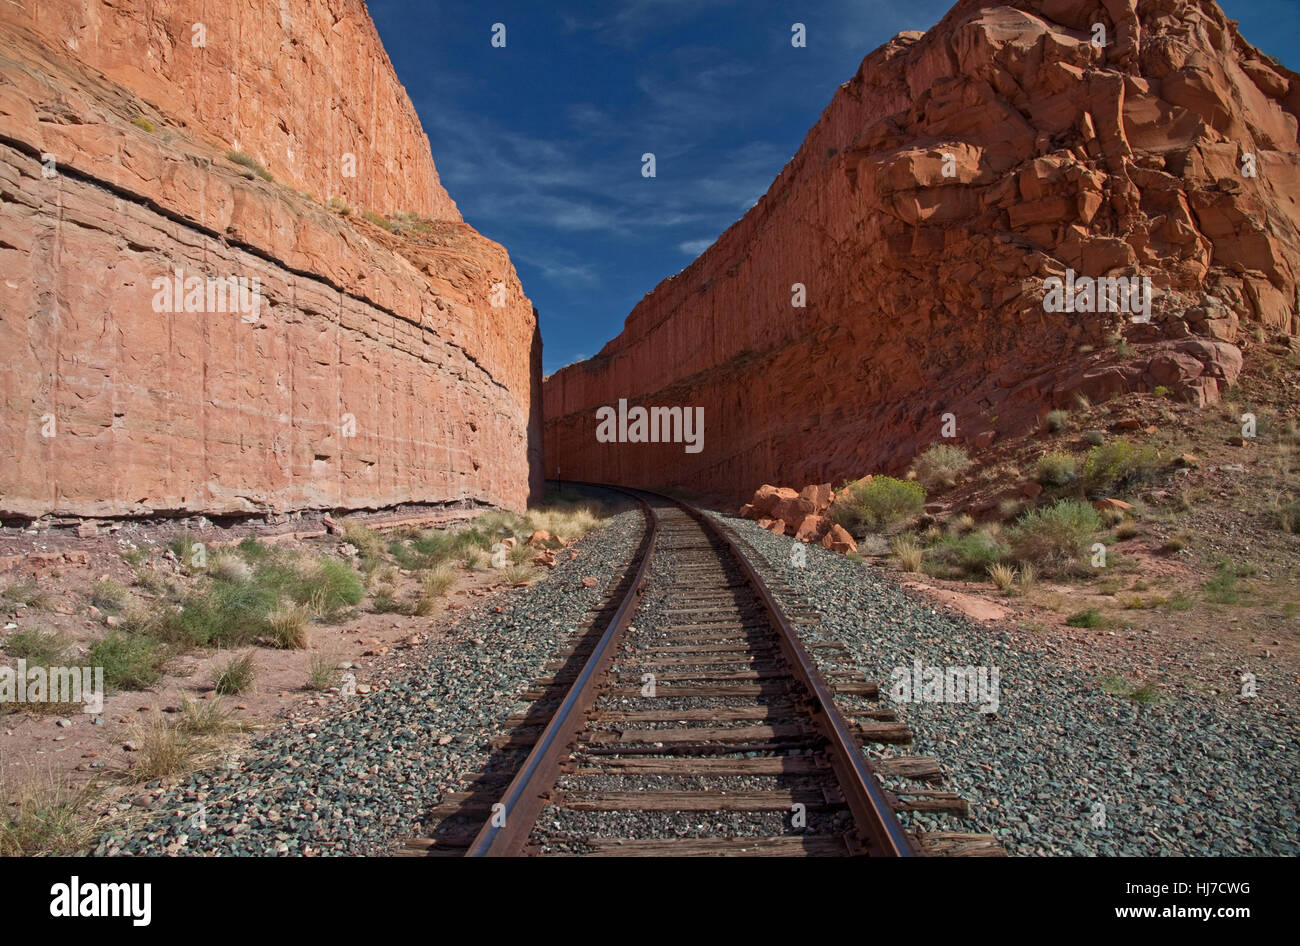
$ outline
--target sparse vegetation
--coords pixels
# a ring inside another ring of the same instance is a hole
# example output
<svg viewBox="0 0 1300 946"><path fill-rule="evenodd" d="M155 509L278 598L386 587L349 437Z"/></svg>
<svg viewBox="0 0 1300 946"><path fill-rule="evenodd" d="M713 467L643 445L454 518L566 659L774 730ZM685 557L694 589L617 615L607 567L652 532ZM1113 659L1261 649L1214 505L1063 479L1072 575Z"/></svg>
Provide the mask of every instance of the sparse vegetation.
<svg viewBox="0 0 1300 946"><path fill-rule="evenodd" d="M917 457L912 467L917 479L928 489L944 489L953 487L959 478L971 465L971 461L965 449L957 446L942 443L932 445Z"/></svg>
<svg viewBox="0 0 1300 946"><path fill-rule="evenodd" d="M50 594L33 582L25 582L9 586L0 592L0 596L12 602L23 604L27 607L39 610L47 610L50 603Z"/></svg>
<svg viewBox="0 0 1300 946"><path fill-rule="evenodd" d="M0 647L8 654L16 659L21 659L33 666L58 666L63 664L68 648L68 639L62 634L29 628L14 631L0 643Z"/></svg>
<svg viewBox="0 0 1300 946"><path fill-rule="evenodd" d="M861 480L840 487L830 511L831 519L850 531L883 531L901 521L919 513L924 506L926 494L921 484L878 475L869 481Z"/></svg>
<svg viewBox="0 0 1300 946"><path fill-rule="evenodd" d="M1017 573L1015 568L1004 563L995 563L986 568L989 576L996 588L1004 594L1008 593L1013 589Z"/></svg>
<svg viewBox="0 0 1300 946"><path fill-rule="evenodd" d="M1154 449L1147 445L1135 446L1123 438L1094 448L1090 451L1083 465L1081 478L1084 489L1089 493L1117 488L1137 482L1150 476L1160 465Z"/></svg>
<svg viewBox="0 0 1300 946"><path fill-rule="evenodd" d="M1239 586L1240 579L1247 577L1254 572L1251 567L1238 565L1228 560L1220 560L1217 564L1215 576L1204 585L1206 600L1218 604L1232 605L1241 603L1250 591Z"/></svg>
<svg viewBox="0 0 1300 946"><path fill-rule="evenodd" d="M1060 452L1052 452L1046 454L1037 461L1035 472L1035 477L1038 482L1046 486L1066 486L1074 482L1077 477L1077 462L1072 455Z"/></svg>
<svg viewBox="0 0 1300 946"><path fill-rule="evenodd" d="M1065 620L1068 626L1079 628L1096 628L1103 627L1106 623L1105 619L1097 608L1089 608L1072 614Z"/></svg>
<svg viewBox="0 0 1300 946"><path fill-rule="evenodd" d="M1087 541L1101 528L1101 521L1096 510L1087 504L1073 500L1063 499L1046 508L1032 510L1021 517L1013 527L1008 530L1008 538L1017 557L1023 561L1033 561L1051 574L1064 574L1075 570L1079 567Z"/></svg>
<svg viewBox="0 0 1300 946"><path fill-rule="evenodd" d="M309 613L306 606L299 604L282 607L268 617L267 621L271 639L277 647L284 649L305 649L308 644L307 628Z"/></svg>
<svg viewBox="0 0 1300 946"><path fill-rule="evenodd" d="M1293 534L1300 533L1300 500L1294 500L1281 505L1278 512L1279 525L1285 532Z"/></svg>
<svg viewBox="0 0 1300 946"><path fill-rule="evenodd" d="M306 685L308 689L318 691L326 691L339 686L341 682L342 672L338 667L336 659L324 654L317 653L312 655L309 667L309 677Z"/></svg>
<svg viewBox="0 0 1300 946"><path fill-rule="evenodd" d="M923 549L914 537L909 535L895 537L891 544L891 550L896 562L901 570L908 573L914 573L921 570L923 559Z"/></svg>
<svg viewBox="0 0 1300 946"><path fill-rule="evenodd" d="M1019 570L1019 581L1022 591L1028 593L1036 586L1038 578L1038 568L1031 562L1021 562Z"/></svg>
<svg viewBox="0 0 1300 946"><path fill-rule="evenodd" d="M255 158L243 152L231 150L226 153L227 159L236 164L249 170L265 181L270 182L274 181L273 175L266 169L264 165Z"/></svg>
<svg viewBox="0 0 1300 946"><path fill-rule="evenodd" d="M130 776L139 782L147 782L170 777L192 770L205 753L205 746L180 727L172 727L162 717L155 717L136 727L133 740L138 752L132 760Z"/></svg>
<svg viewBox="0 0 1300 946"><path fill-rule="evenodd" d="M108 613L117 613L126 605L129 596L125 588L119 583L110 578L105 577L97 581L92 588L91 603L96 607Z"/></svg>
<svg viewBox="0 0 1300 946"><path fill-rule="evenodd" d="M236 695L246 692L252 686L256 673L252 651L230 659L220 666L214 680L214 689L219 695Z"/></svg>
<svg viewBox="0 0 1300 946"><path fill-rule="evenodd" d="M98 835L101 818L95 809L101 792L93 783L78 787L56 780L47 785L27 784L13 790L0 782L0 857L30 857L74 854L83 852Z"/></svg>
<svg viewBox="0 0 1300 946"><path fill-rule="evenodd" d="M1068 421L1068 411L1057 409L1049 412L1045 417L1044 422L1047 430L1054 432L1059 432L1067 427Z"/></svg>
<svg viewBox="0 0 1300 946"><path fill-rule="evenodd" d="M980 577L986 575L990 566L1002 561L1008 550L986 531L980 530L958 536L954 535L945 537L926 550L924 568L927 573L944 578Z"/></svg>
<svg viewBox="0 0 1300 946"><path fill-rule="evenodd" d="M88 659L91 665L104 667L104 685L109 690L139 690L151 686L161 678L168 656L166 649L157 641L139 633L130 634L116 631L109 634L91 646Z"/></svg>

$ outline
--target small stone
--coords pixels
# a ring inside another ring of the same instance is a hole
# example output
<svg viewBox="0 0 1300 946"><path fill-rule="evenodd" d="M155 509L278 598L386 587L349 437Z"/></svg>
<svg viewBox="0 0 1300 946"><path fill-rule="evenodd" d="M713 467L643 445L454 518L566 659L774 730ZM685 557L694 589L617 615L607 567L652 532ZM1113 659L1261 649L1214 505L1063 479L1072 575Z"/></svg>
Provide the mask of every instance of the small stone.
<svg viewBox="0 0 1300 946"><path fill-rule="evenodd" d="M594 577L587 576L581 579L581 582L584 586L589 588L594 587L598 584L598 580Z"/></svg>

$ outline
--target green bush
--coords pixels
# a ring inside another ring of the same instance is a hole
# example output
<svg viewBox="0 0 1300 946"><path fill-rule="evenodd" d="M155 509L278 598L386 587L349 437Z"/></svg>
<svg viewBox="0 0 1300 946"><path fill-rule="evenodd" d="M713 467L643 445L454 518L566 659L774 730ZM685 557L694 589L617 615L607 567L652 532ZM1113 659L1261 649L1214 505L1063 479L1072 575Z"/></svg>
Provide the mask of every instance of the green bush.
<svg viewBox="0 0 1300 946"><path fill-rule="evenodd" d="M924 506L926 494L921 484L884 476L876 476L868 482L862 481L847 484L838 491L830 512L831 517L843 527L852 531L863 529L870 531L881 531L902 520L919 513Z"/></svg>
<svg viewBox="0 0 1300 946"><path fill-rule="evenodd" d="M1046 572L1060 574L1076 570L1081 567L1085 549L1091 538L1102 526L1101 517L1090 505L1075 500L1061 499L1049 507L1032 510L1020 518L1014 526L1007 530L1007 536L1018 560L1036 563Z"/></svg>
<svg viewBox="0 0 1300 946"><path fill-rule="evenodd" d="M917 457L912 467L917 479L928 488L932 489L936 487L949 488L955 485L958 477L972 464L965 448L946 444L934 444Z"/></svg>
<svg viewBox="0 0 1300 946"><path fill-rule="evenodd" d="M186 596L179 611L165 613L152 620L145 629L163 639L189 645L204 646L226 646L247 643L259 636L267 636L270 631L268 618L278 605L278 597L273 588L254 581L223 582L211 582Z"/></svg>
<svg viewBox="0 0 1300 946"><path fill-rule="evenodd" d="M923 568L928 573L939 577L953 579L969 576L985 576L989 567L1005 559L1009 550L989 533L981 530L958 536L947 536L925 551Z"/></svg>
<svg viewBox="0 0 1300 946"><path fill-rule="evenodd" d="M1068 411L1058 409L1049 412L1045 418L1045 425L1050 432L1058 432L1062 430L1067 426L1068 420Z"/></svg>
<svg viewBox="0 0 1300 946"><path fill-rule="evenodd" d="M141 690L153 685L162 677L167 655L159 642L143 635L113 632L91 646L88 659L91 666L103 668L105 688L111 690Z"/></svg>
<svg viewBox="0 0 1300 946"><path fill-rule="evenodd" d="M1069 616L1065 622L1069 626L1083 628L1095 628L1103 626L1106 622L1098 609L1090 608L1075 613Z"/></svg>
<svg viewBox="0 0 1300 946"><path fill-rule="evenodd" d="M1089 493L1111 489L1137 482L1151 475L1160 465L1154 449L1146 445L1138 446L1120 439L1091 449L1083 465L1082 478L1084 489Z"/></svg>
<svg viewBox="0 0 1300 946"><path fill-rule="evenodd" d="M54 666L63 664L67 651L68 641L62 634L31 629L19 629L0 641L0 649L12 657L25 660L31 665Z"/></svg>
<svg viewBox="0 0 1300 946"><path fill-rule="evenodd" d="M1069 454L1058 452L1053 452L1045 455L1038 460L1035 475L1038 482L1046 486L1066 486L1074 482L1077 477L1077 460Z"/></svg>

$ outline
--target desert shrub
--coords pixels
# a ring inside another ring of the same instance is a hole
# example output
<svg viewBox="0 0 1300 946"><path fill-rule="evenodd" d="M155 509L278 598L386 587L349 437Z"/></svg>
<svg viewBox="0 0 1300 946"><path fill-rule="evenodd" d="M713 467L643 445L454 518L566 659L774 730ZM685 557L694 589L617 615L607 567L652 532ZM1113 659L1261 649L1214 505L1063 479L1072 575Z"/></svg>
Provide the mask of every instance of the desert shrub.
<svg viewBox="0 0 1300 946"><path fill-rule="evenodd" d="M317 653L312 655L309 667L309 675L306 688L317 691L326 691L341 684L342 672L338 666L336 659L324 654Z"/></svg>
<svg viewBox="0 0 1300 946"><path fill-rule="evenodd" d="M83 853L100 833L99 791L93 784L77 787L61 780L55 780L47 785L29 783L13 791L0 782L0 857L29 857Z"/></svg>
<svg viewBox="0 0 1300 946"><path fill-rule="evenodd" d="M1100 430L1088 430L1084 435L1086 442L1093 446L1101 446L1105 441L1105 436Z"/></svg>
<svg viewBox="0 0 1300 946"><path fill-rule="evenodd" d="M1249 591L1238 586L1239 580L1253 573L1253 567L1238 565L1226 559L1220 559L1217 564L1215 576L1204 587L1206 600L1219 604L1239 604Z"/></svg>
<svg viewBox="0 0 1300 946"><path fill-rule="evenodd" d="M386 544L381 536L375 531L358 522L349 520L343 523L343 535L346 542L352 545L358 550L364 567L370 562L378 563L383 561Z"/></svg>
<svg viewBox="0 0 1300 946"><path fill-rule="evenodd" d="M1081 478L1085 491L1092 492L1106 490L1137 482L1151 475L1160 466L1155 450L1147 445L1136 446L1123 438L1091 449L1083 465Z"/></svg>
<svg viewBox="0 0 1300 946"><path fill-rule="evenodd" d="M1035 472L1035 478L1041 484L1048 486L1066 486L1074 482L1077 477L1077 463L1074 457L1069 454L1060 452L1052 452L1046 454L1037 461Z"/></svg>
<svg viewBox="0 0 1300 946"><path fill-rule="evenodd" d="M607 514L603 508L596 504L586 502L577 504L569 503L557 503L529 511L526 517L528 531L544 530L554 537L565 541L578 539L600 523ZM521 534L521 538L527 537Z"/></svg>
<svg viewBox="0 0 1300 946"><path fill-rule="evenodd" d="M1073 500L1063 499L1048 507L1032 510L1020 518L1014 526L1007 530L1007 535L1017 559L1034 563L1048 573L1061 573L1071 571L1079 567L1086 544L1101 527L1101 521L1097 511L1087 504Z"/></svg>
<svg viewBox="0 0 1300 946"><path fill-rule="evenodd" d="M1033 589L1037 585L1038 569L1032 562L1021 562L1019 570L1019 582L1022 590L1027 592Z"/></svg>
<svg viewBox="0 0 1300 946"><path fill-rule="evenodd" d="M241 151L228 151L226 155L227 159L236 164L249 169L264 180L269 182L274 180L273 175L255 158Z"/></svg>
<svg viewBox="0 0 1300 946"><path fill-rule="evenodd" d="M223 695L237 695L246 691L252 686L256 671L252 651L231 658L219 667L214 679L214 688L217 693Z"/></svg>
<svg viewBox="0 0 1300 946"><path fill-rule="evenodd" d="M1280 527L1286 532L1294 534L1300 532L1300 500L1295 500L1281 505L1278 515Z"/></svg>
<svg viewBox="0 0 1300 946"><path fill-rule="evenodd" d="M921 511L925 502L926 493L921 484L878 475L869 481L859 481L848 484L839 490L830 511L832 519L850 531L865 529L869 531L881 531Z"/></svg>
<svg viewBox="0 0 1300 946"><path fill-rule="evenodd" d="M50 594L34 582L24 582L6 587L0 596L7 600L23 604L28 607L40 610L48 609L50 602Z"/></svg>
<svg viewBox="0 0 1300 946"><path fill-rule="evenodd" d="M267 558L270 553L270 549L255 538L247 537L236 546L238 552L248 563L257 563Z"/></svg>
<svg viewBox="0 0 1300 946"><path fill-rule="evenodd" d="M181 774L196 768L206 749L199 740L193 738L179 727L172 727L162 718L155 718L134 728L134 739L139 752L132 761L130 776L138 782L147 782Z"/></svg>
<svg viewBox="0 0 1300 946"><path fill-rule="evenodd" d="M298 604L282 607L270 615L267 620L270 637L277 647L284 649L305 649L308 643L307 626L309 616L307 606Z"/></svg>
<svg viewBox="0 0 1300 946"><path fill-rule="evenodd" d="M1068 412L1063 410L1058 410L1049 411L1045 418L1045 425L1048 430L1054 432L1058 432L1062 430L1067 426L1068 420Z"/></svg>
<svg viewBox="0 0 1300 946"><path fill-rule="evenodd" d="M131 124L147 132L152 132L155 130L153 124L142 116L137 116L131 119Z"/></svg>
<svg viewBox="0 0 1300 946"><path fill-rule="evenodd" d="M91 603L102 610L108 612L118 612L127 604L128 594L125 588L119 583L110 578L104 577L94 583L91 593Z"/></svg>
<svg viewBox="0 0 1300 946"><path fill-rule="evenodd" d="M167 659L166 649L157 641L141 634L114 632L91 645L88 660L91 666L103 667L105 688L112 690L139 690L148 688L161 679Z"/></svg>
<svg viewBox="0 0 1300 946"><path fill-rule="evenodd" d="M389 232L394 232L394 226L389 220L370 210L364 210L362 213L363 218L369 222Z"/></svg>
<svg viewBox="0 0 1300 946"><path fill-rule="evenodd" d="M68 640L61 634L28 628L13 631L7 638L0 640L0 647L9 655L17 659L22 659L32 666L55 666L63 664L68 648Z"/></svg>
<svg viewBox="0 0 1300 946"><path fill-rule="evenodd" d="M970 467L971 461L965 449L950 444L933 444L916 458L912 467L917 479L929 489L940 488L949 488L955 485L958 477Z"/></svg>
<svg viewBox="0 0 1300 946"><path fill-rule="evenodd" d="M209 564L208 572L210 576L216 579L226 581L247 581L252 575L252 569L245 559L236 554L227 552L214 557Z"/></svg>
<svg viewBox="0 0 1300 946"><path fill-rule="evenodd" d="M1070 615L1066 620L1067 626L1082 628L1095 628L1104 626L1105 620L1097 608L1089 608Z"/></svg>
<svg viewBox="0 0 1300 946"><path fill-rule="evenodd" d="M936 576L953 579L970 576L981 576L987 573L988 568L1006 556L1008 550L986 531L977 531L958 536L954 535L943 538L925 551L925 572Z"/></svg>
<svg viewBox="0 0 1300 946"><path fill-rule="evenodd" d="M443 562L427 572L423 578L421 593L416 605L416 614L427 614L432 613L438 600L446 596L455 585L458 577L456 570L450 563Z"/></svg>
<svg viewBox="0 0 1300 946"><path fill-rule="evenodd" d="M1014 567L1004 563L996 563L988 566L987 571L993 583L998 590L1004 593L1010 592L1014 585L1017 573Z"/></svg>
<svg viewBox="0 0 1300 946"><path fill-rule="evenodd" d="M161 613L148 623L147 629L164 639L184 644L202 646L232 645L246 643L269 632L268 618L278 605L278 597L273 589L255 581L210 583L186 596L179 611Z"/></svg>
<svg viewBox="0 0 1300 946"><path fill-rule="evenodd" d="M891 544L891 551L901 570L905 572L912 573L920 571L923 560L923 549L912 535L897 536Z"/></svg>

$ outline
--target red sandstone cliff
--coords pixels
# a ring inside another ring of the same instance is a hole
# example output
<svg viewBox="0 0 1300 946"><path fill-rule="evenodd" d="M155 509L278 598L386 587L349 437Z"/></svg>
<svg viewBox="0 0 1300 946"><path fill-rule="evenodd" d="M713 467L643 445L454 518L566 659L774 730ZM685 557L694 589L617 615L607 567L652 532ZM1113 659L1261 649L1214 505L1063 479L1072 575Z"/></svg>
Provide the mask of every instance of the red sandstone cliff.
<svg viewBox="0 0 1300 946"><path fill-rule="evenodd" d="M1248 45L1212 0L963 0L927 34L903 33L867 57L856 76L842 87L763 199L684 272L663 282L632 311L621 334L592 359L563 369L544 383L547 473L575 479L688 487L746 497L759 483L817 483L904 465L939 434L944 413L955 414L960 438L978 447L1000 433L1021 433L1052 406L1162 385L1199 404L1213 402L1241 368L1244 321L1300 333L1296 277L1300 264L1300 150L1297 146L1300 78ZM706 429L702 453L687 453L681 445L598 443L596 410L623 397L638 405L703 405ZM1148 276L1154 288L1151 325L1135 324L1125 315L1045 312L1044 281L1068 269L1087 276ZM794 283L806 285L807 308L791 307ZM1093 22L1106 26L1107 45L1093 46ZM1126 337L1127 359L1111 340L1118 329ZM1242 172L1252 154L1257 176Z"/></svg>
<svg viewBox="0 0 1300 946"><path fill-rule="evenodd" d="M439 182L424 134L360 0L239 5L183 0L162 5L90 2L0 5L0 353L0 515L122 515L169 511L235 513L469 499L517 509L540 487L540 342L536 318L504 249L465 225ZM242 280L259 288L257 313L199 306L205 311L157 311L158 281L176 272L203 280ZM391 230L361 218L361 210L419 215ZM271 181L229 159L229 150L245 153L268 170ZM190 45L196 22L206 25L205 47ZM343 175L345 153L356 156L356 177ZM490 302L496 284L504 286L501 308Z"/></svg>

